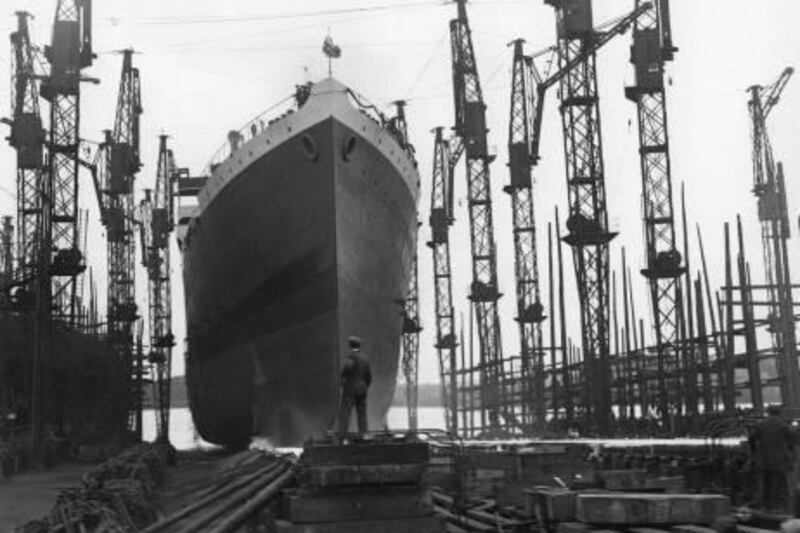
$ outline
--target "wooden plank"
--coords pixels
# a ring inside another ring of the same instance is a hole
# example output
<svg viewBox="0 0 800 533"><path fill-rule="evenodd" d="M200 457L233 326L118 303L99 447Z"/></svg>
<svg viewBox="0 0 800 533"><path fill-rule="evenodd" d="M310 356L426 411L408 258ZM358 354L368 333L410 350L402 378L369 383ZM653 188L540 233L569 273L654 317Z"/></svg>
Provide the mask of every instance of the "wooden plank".
<svg viewBox="0 0 800 533"><path fill-rule="evenodd" d="M426 490L419 487L404 487L400 486L367 490L349 490L327 491L323 493L309 493L305 491L287 496L286 508L288 517L292 522L299 523L334 522L338 521L374 519L390 519L429 516L433 513Z"/></svg>
<svg viewBox="0 0 800 533"><path fill-rule="evenodd" d="M361 485L386 485L409 484L419 484L426 469L425 465L411 464L404 465L392 464L382 465L360 465L316 466L305 469L301 474L301 483L313 487L331 487Z"/></svg>
<svg viewBox="0 0 800 533"><path fill-rule="evenodd" d="M281 520L276 523L278 533L410 533L446 533L445 521L441 517L430 516L414 518L391 520L372 520L303 524L293 524Z"/></svg>
<svg viewBox="0 0 800 533"><path fill-rule="evenodd" d="M696 525L686 524L684 525L680 525L674 526L670 529L671 533L718 533L713 528L700 526Z"/></svg>
<svg viewBox="0 0 800 533"><path fill-rule="evenodd" d="M737 533L776 533L776 530L767 529L750 526L738 524L736 526Z"/></svg>
<svg viewBox="0 0 800 533"><path fill-rule="evenodd" d="M624 470L596 470L596 477L602 482L604 489L616 491L627 491L645 488L646 471L641 469L628 469Z"/></svg>
<svg viewBox="0 0 800 533"><path fill-rule="evenodd" d="M371 465L394 464L427 464L430 458L429 445L425 443L415 442L403 442L399 443L387 442L356 442L342 445L315 444L306 447L301 456L301 463L312 466L319 465Z"/></svg>

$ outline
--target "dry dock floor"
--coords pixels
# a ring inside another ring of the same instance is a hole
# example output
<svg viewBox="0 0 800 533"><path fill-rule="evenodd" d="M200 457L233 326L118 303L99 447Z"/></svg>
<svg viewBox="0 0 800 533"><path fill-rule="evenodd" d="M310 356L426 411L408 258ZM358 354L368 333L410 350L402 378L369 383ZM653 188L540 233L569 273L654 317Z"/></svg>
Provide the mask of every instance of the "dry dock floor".
<svg viewBox="0 0 800 533"><path fill-rule="evenodd" d="M7 478L0 477L0 531L5 532L10 531L32 519L43 516L50 512L55 502L60 489L70 487L80 486L81 477L95 466L91 464L73 463L66 463L49 470L22 472Z"/></svg>

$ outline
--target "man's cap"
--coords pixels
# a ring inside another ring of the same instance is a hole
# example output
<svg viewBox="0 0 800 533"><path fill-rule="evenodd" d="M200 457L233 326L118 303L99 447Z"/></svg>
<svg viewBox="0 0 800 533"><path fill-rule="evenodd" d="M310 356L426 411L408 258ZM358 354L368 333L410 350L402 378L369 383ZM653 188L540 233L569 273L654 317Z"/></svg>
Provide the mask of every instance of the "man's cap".
<svg viewBox="0 0 800 533"><path fill-rule="evenodd" d="M348 339L348 345L351 347L360 347L361 345L361 338L357 336L351 335Z"/></svg>

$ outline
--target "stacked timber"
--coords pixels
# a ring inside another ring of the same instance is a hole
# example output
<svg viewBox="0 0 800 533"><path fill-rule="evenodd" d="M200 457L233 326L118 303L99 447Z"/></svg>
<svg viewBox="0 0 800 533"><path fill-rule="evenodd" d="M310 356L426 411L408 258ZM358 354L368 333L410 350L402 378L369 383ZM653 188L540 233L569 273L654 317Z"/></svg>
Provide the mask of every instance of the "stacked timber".
<svg viewBox="0 0 800 533"><path fill-rule="evenodd" d="M429 460L429 449L427 444L405 436L398 437L388 433L353 439L342 444L332 437L308 442L301 457L300 484L298 488L285 492L282 507L283 520L278 521L278 531L286 533L313 533L374 532L389 533L414 531L418 533L444 532L444 522L433 514L429 491L423 481Z"/></svg>
<svg viewBox="0 0 800 533"><path fill-rule="evenodd" d="M31 521L17 529L17 533L28 533L96 531L138 531L157 519L152 504L152 497L155 487L161 483L164 470L174 451L168 443L142 443L129 448L118 455L101 464L84 476L82 486L62 489L52 510L47 516Z"/></svg>

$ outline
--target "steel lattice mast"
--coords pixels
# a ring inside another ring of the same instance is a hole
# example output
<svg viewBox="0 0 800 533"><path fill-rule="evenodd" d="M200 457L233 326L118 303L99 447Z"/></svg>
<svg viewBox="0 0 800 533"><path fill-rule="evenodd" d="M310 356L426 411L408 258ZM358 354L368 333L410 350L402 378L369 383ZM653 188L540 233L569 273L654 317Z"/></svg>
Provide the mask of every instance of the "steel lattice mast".
<svg viewBox="0 0 800 533"><path fill-rule="evenodd" d="M45 56L51 66L49 76L42 81L41 96L51 102L48 176L42 189L43 207L41 247L43 251L40 259L50 277L50 290L48 295L41 294L40 308L47 310L54 319L74 326L76 315L76 279L85 269L83 256L79 248L78 221L78 192L80 104L81 69L91 65L93 57L91 46L91 0L58 0L53 29L51 46L45 48Z"/></svg>
<svg viewBox="0 0 800 533"><path fill-rule="evenodd" d="M422 329L420 325L418 295L418 239L414 239L417 243L414 252L409 280L405 298L402 302L402 368L405 380L406 390L406 402L408 410L408 428L415 431L418 426L417 410L418 404L418 371L419 349L419 335ZM405 146L408 142L408 130L405 112L406 101L400 100L393 103L396 107L396 116L391 119L391 124ZM417 238L419 233L419 222L417 222Z"/></svg>
<svg viewBox="0 0 800 533"><path fill-rule="evenodd" d="M154 395L158 409L157 424L157 439L168 440L172 349L175 343L171 328L171 298L169 237L174 227L174 184L179 177L176 172L172 151L167 146L167 135L161 135L160 139L157 171L155 189L145 191L145 198L141 203L143 264L147 270L148 276L150 350L148 358L153 373Z"/></svg>
<svg viewBox="0 0 800 533"><path fill-rule="evenodd" d="M472 281L469 299L473 302L477 324L480 352L481 376L480 380L482 420L488 416L487 423L483 423L485 431L496 432L501 429L501 415L509 425L518 423L513 412L506 408L503 352L497 308L497 303L501 295L498 290L489 164L495 159L488 151L486 120L486 108L483 98L466 9L466 0L457 0L458 17L450 21L450 26L455 115L455 132L464 148L466 158L472 265Z"/></svg>
<svg viewBox="0 0 800 533"><path fill-rule="evenodd" d="M514 40L514 48L509 128L509 159L510 183L505 189L512 201L517 307L517 320L519 328L524 390L523 419L527 427L534 423L540 425L545 422L546 408L544 401L544 355L542 349L542 323L545 318L540 296L534 204L532 185L532 140L534 132L535 86L532 59L523 54L523 39Z"/></svg>
<svg viewBox="0 0 800 533"><path fill-rule="evenodd" d="M134 362L134 339L133 324L138 319L135 295L135 273L134 186L136 175L141 168L139 138L141 107L139 72L132 64L132 50L124 50L115 121L113 132L106 130L106 141L104 145L105 164L99 196L102 210L102 218L107 234L108 289L107 294L108 340L113 351L125 364L130 380L127 429L141 435L140 416L141 390Z"/></svg>
<svg viewBox="0 0 800 533"><path fill-rule="evenodd" d="M41 192L44 162L43 155L45 136L40 113L39 92L36 69L36 51L31 42L28 23L31 14L24 12L17 12L18 24L17 31L11 34L13 51L12 110L10 144L17 152L17 251L16 255L17 271L13 282L21 286L17 293L17 303L22 309L32 304L26 296L33 294L34 290L32 283L37 274L38 257L42 202Z"/></svg>
<svg viewBox="0 0 800 533"><path fill-rule="evenodd" d="M654 7L636 20L630 58L635 70L635 85L625 89L626 97L637 104L642 187L644 232L648 266L641 271L649 283L657 346L657 408L665 422L672 409L680 410L688 394L693 394L696 384L684 383L681 379L681 306L679 302L681 291L680 279L685 270L677 247L675 230L664 73L665 62L672 60L675 49L672 44L668 0L654 0ZM637 8L644 1L636 0Z"/></svg>
<svg viewBox="0 0 800 533"><path fill-rule="evenodd" d="M458 407L454 400L456 393L456 351L457 343L454 311L452 301L452 286L449 229L453 222L452 201L452 171L449 144L443 137L443 128L439 127L435 129L434 153L432 177L430 219L431 239L428 243L433 255L436 325L436 346L438 357L441 383L446 415L446 425L448 432L454 434L458 433Z"/></svg>
<svg viewBox="0 0 800 533"><path fill-rule="evenodd" d="M787 67L774 83L766 87L754 86L749 89L750 95L748 106L751 118L752 152L754 184L753 192L758 201L758 214L761 225L762 243L766 281L769 296L772 342L779 354L778 370L783 403L794 408L800 407L800 373L798 369L795 324L787 244L790 235L785 184L782 165L775 161L767 129L766 120L775 106L794 71Z"/></svg>
<svg viewBox="0 0 800 533"><path fill-rule="evenodd" d="M402 366L406 387L406 402L408 410L408 428L413 431L418 428L417 408L418 404L418 367L419 345L419 334L421 330L419 319L418 284L418 264L416 250L413 259L408 288L403 306L402 345Z"/></svg>
<svg viewBox="0 0 800 533"><path fill-rule="evenodd" d="M572 247L579 294L585 376L592 376L585 382L584 416L602 432L608 432L610 428L611 404L609 352L609 243L616 234L609 232L606 198L595 53L586 55L560 79L560 95L570 213L566 223L569 234L563 240ZM592 0L544 0L556 10L559 66L567 64L576 57L581 57L597 38L592 26Z"/></svg>
<svg viewBox="0 0 800 533"><path fill-rule="evenodd" d="M14 227L12 221L12 217L5 215L2 219L2 226L0 226L0 283L3 283L11 277L13 273L14 258L13 247L13 239ZM0 301L3 300L1 292L0 294Z"/></svg>

